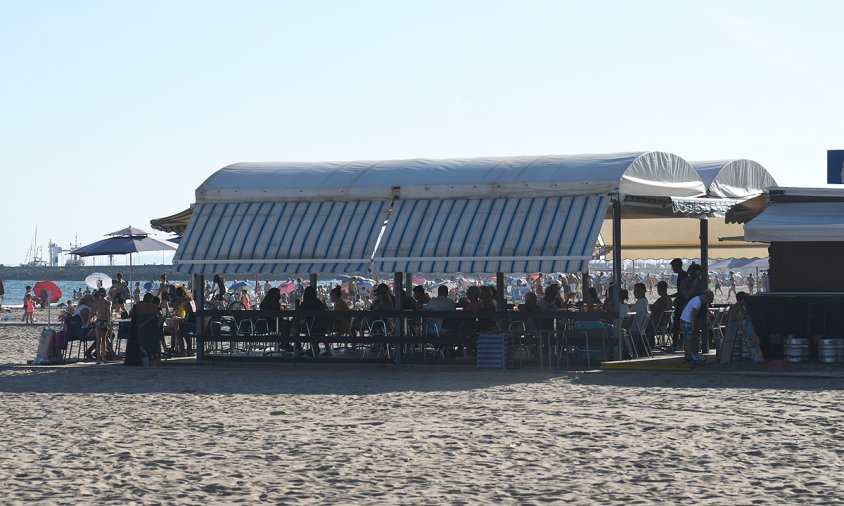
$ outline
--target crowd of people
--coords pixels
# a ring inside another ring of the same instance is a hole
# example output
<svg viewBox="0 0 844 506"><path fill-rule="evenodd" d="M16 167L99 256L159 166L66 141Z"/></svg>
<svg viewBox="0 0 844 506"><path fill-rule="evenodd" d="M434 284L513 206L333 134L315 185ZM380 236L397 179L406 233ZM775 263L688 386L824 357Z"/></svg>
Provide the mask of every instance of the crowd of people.
<svg viewBox="0 0 844 506"><path fill-rule="evenodd" d="M205 286L209 299L225 299L239 302L242 309L281 310L297 307L303 310L328 311L409 309L435 311L496 312L503 301L509 309L519 311L526 330L550 330L555 325L554 318L542 318L542 312L566 309L633 314L631 328L634 333L643 328L650 317L658 319L667 312L673 312L672 349L683 350L685 361L704 362L701 353L708 351L708 339L700 339L706 332L706 317L715 293L727 293L727 297L753 293L766 284L763 277L757 283L752 274L742 278L734 272L711 274L709 286L704 283L700 265L692 263L685 271L681 258L671 261L672 273L624 273L619 291L621 308L615 306L613 283L604 271L586 275L570 273L540 274L508 279L503 295L491 280L472 280L459 276L415 285L410 293L402 293L397 305L393 289L386 283L352 277L337 284L319 283L313 286L300 278L290 279L275 286L268 280L241 281L226 289L226 281L218 275ZM143 296L139 281L131 288L119 272L108 289L104 287L75 290L63 313L63 317L80 317L85 329L95 338L85 357L103 362L114 358L112 320L132 318L127 302L153 304L158 306L163 328L161 352L172 355L192 354L194 350L188 333L194 330L196 305L192 297L190 284L171 284L163 274L156 287L149 286ZM426 332L441 335L499 331L504 323L496 318L480 318L476 321L438 316L426 320ZM344 335L355 331L347 318L326 318L311 319L309 333L317 336ZM309 350L304 350L300 343L291 343L294 355L331 356L330 344L311 341ZM24 301L24 321L31 321L36 298L28 286ZM743 282L748 290L737 290ZM583 281L590 284L584 293Z"/></svg>

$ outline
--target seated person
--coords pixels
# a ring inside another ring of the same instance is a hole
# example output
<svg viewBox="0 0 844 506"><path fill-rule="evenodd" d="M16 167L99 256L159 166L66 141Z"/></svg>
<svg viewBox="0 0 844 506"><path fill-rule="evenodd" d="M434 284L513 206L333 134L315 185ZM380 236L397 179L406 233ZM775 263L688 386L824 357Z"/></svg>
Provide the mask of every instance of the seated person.
<svg viewBox="0 0 844 506"><path fill-rule="evenodd" d="M333 311L349 311L350 309L347 303L342 297L342 290L339 285L332 288L329 294L330 301L333 306ZM333 321L332 332L338 335L349 335L351 328L349 318L340 318Z"/></svg>
<svg viewBox="0 0 844 506"><path fill-rule="evenodd" d="M601 311L603 308L603 304L598 295L598 291L594 286L590 286L587 291L587 295L588 301L584 304L585 308L584 311L590 312Z"/></svg>
<svg viewBox="0 0 844 506"><path fill-rule="evenodd" d="M430 302L431 298L427 293L422 285L416 285L413 289L413 297L415 301L416 305L415 310L422 310L426 304Z"/></svg>
<svg viewBox="0 0 844 506"><path fill-rule="evenodd" d="M662 315L665 311L669 311L673 309L673 303L669 294L667 293L668 289L668 284L664 281L657 282L657 291L659 298L650 306L650 310L653 315Z"/></svg>
<svg viewBox="0 0 844 506"><path fill-rule="evenodd" d="M634 298L636 299L632 308L632 311L636 313L633 323L632 329L636 332L640 329L644 331L648 330L644 328L645 321L650 312L649 305L646 296L646 287L644 283L636 283L634 286Z"/></svg>
<svg viewBox="0 0 844 506"><path fill-rule="evenodd" d="M541 311L541 310L538 304L538 298L536 293L531 291L526 293L525 296L524 303L519 305L519 311L528 314L537 313ZM537 328L535 318L524 316L522 320L525 326L525 330L536 330Z"/></svg>
<svg viewBox="0 0 844 506"><path fill-rule="evenodd" d="M552 283L545 288L542 298L537 300L537 304L541 312L552 311L557 311L565 307L565 302L560 295L561 286L557 283ZM538 324L540 329L549 331L554 330L554 318L540 318Z"/></svg>
<svg viewBox="0 0 844 506"><path fill-rule="evenodd" d="M176 327L171 340L171 349L175 352L193 354L192 340L185 335L195 328L195 306L190 292L182 285L178 285L175 290L175 295L173 301L173 311L172 313Z"/></svg>
<svg viewBox="0 0 844 506"><path fill-rule="evenodd" d="M429 301L425 306L425 310L432 311L456 311L456 304L448 295L448 288L445 284L438 287L437 297ZM454 324L453 320L449 320L442 318L432 318L429 322L427 332L430 335L442 334L453 332L454 328Z"/></svg>

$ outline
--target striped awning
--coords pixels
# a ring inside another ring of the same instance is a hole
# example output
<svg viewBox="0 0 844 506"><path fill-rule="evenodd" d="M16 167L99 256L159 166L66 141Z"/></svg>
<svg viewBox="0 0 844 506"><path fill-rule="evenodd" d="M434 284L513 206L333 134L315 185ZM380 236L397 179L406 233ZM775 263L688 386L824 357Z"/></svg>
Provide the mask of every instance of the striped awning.
<svg viewBox="0 0 844 506"><path fill-rule="evenodd" d="M508 272L575 272L585 270L594 250L598 234L610 200L605 194L571 197L548 197L460 200L440 199L397 200L374 261L373 272L391 272L448 273L458 272L481 273Z"/></svg>
<svg viewBox="0 0 844 506"><path fill-rule="evenodd" d="M174 259L175 272L203 274L297 274L320 273L368 273L370 259L390 203L386 200L375 201L319 202L294 202L198 203Z"/></svg>

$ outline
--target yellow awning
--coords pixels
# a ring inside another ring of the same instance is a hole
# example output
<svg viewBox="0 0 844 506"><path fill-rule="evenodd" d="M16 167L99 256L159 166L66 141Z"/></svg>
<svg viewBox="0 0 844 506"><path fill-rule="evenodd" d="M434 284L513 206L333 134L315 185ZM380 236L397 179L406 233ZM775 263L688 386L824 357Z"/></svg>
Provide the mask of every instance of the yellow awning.
<svg viewBox="0 0 844 506"><path fill-rule="evenodd" d="M633 260L682 258L700 258L700 227L699 220L690 218L634 219L627 218L621 221L622 239L622 258ZM747 242L738 240L719 241L718 237L743 237L744 233L743 226L739 224L727 224L723 218L709 218L708 231L709 259L768 257L768 244ZM608 259L612 259L612 220L605 219L601 229L601 236Z"/></svg>

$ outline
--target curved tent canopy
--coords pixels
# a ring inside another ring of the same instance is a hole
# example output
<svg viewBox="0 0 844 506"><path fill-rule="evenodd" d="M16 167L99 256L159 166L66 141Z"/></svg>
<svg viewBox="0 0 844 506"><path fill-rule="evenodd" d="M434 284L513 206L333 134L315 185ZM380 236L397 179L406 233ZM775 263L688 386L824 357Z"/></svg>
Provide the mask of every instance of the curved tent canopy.
<svg viewBox="0 0 844 506"><path fill-rule="evenodd" d="M569 196L620 193L626 195L662 197L694 197L706 194L704 185L692 165L677 155L663 152L640 152L636 153L473 158L469 159L419 159L384 161L328 162L279 162L237 163L217 171L196 190L196 202L246 202L313 201L326 200L339 201L393 199L462 198L466 199Z"/></svg>
<svg viewBox="0 0 844 506"><path fill-rule="evenodd" d="M697 161L691 162L705 185L707 193L710 197L745 199L765 192L768 188L776 186L776 182L770 174L761 164L749 159L737 159L733 160Z"/></svg>
<svg viewBox="0 0 844 506"><path fill-rule="evenodd" d="M582 271L592 256L601 222L607 211L611 194L618 193L627 198L689 198L705 195L705 187L691 164L674 154L660 152L596 155L344 162L238 163L217 171L197 189L194 213L174 260L177 273L329 273L404 272L431 273L454 272L491 272Z"/></svg>

